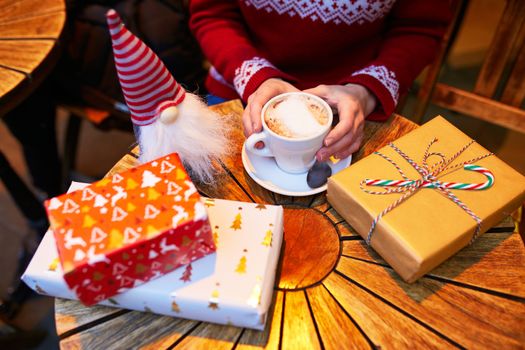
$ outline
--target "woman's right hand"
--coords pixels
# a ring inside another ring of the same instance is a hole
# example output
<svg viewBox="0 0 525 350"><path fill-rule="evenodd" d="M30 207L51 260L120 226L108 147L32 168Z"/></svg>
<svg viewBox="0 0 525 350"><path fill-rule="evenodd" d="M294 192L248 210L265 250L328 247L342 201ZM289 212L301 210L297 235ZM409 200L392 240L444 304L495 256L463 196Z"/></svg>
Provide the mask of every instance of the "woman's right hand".
<svg viewBox="0 0 525 350"><path fill-rule="evenodd" d="M278 78L270 78L265 81L259 86L255 92L250 95L247 101L247 104L242 117L243 127L245 136L248 137L253 133L260 132L262 128L261 114L262 108L266 102L275 96L284 93L289 92L300 91L289 83Z"/></svg>

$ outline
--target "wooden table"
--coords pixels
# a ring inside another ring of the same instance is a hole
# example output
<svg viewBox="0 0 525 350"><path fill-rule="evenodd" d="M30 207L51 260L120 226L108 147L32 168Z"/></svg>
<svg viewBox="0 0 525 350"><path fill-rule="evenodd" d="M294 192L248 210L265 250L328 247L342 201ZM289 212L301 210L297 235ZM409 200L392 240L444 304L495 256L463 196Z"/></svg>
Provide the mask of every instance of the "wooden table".
<svg viewBox="0 0 525 350"><path fill-rule="evenodd" d="M202 194L213 197L263 203L281 204L285 206L285 248L282 258L282 267L273 305L273 317L269 319L264 332L99 306L87 308L75 301L56 299L56 323L62 349L140 348L155 349L187 348L222 349L284 348L288 349L401 348L521 348L525 346L525 249L519 235L508 228L508 222L484 234L473 244L413 284L404 283L388 265L364 243L326 201L324 193L314 196L293 198L272 193L257 185L243 169L240 151L244 138L240 129L241 104L236 100L213 107L219 112L234 119L239 127L232 136L237 145L236 152L222 162L221 172L212 186L198 186ZM366 136L361 150L355 156L356 161L418 126L402 117L394 115L387 124L367 122L365 130ZM109 174L113 174L136 164L136 155L132 152L120 160Z"/></svg>
<svg viewBox="0 0 525 350"><path fill-rule="evenodd" d="M60 51L59 40L62 35L66 19L66 9L65 0L0 0L0 118L9 112L33 92L51 71L58 60ZM38 232L41 226L45 233L47 218L42 203L34 195L12 168L4 154L0 150L0 180L6 187L18 207L27 219L34 223L41 222Z"/></svg>
<svg viewBox="0 0 525 350"><path fill-rule="evenodd" d="M59 48L58 41L62 34L66 18L65 0L0 0L0 116L6 113L28 96L42 81L53 68L59 56Z"/></svg>

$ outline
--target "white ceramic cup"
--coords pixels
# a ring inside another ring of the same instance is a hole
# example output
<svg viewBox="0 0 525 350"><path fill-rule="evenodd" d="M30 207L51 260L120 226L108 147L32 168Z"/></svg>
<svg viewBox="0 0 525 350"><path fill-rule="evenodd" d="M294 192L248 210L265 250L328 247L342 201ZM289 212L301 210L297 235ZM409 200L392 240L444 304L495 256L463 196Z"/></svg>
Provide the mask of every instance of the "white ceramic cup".
<svg viewBox="0 0 525 350"><path fill-rule="evenodd" d="M322 147L324 138L330 130L333 118L332 110L324 100L314 95L302 92L291 92L278 95L269 100L262 108L261 117L263 130L248 137L245 144L247 151L259 156L268 157L274 157L279 168L286 172L294 174L305 173L312 167L315 162L315 153ZM324 107L328 116L328 122L320 128L319 132L308 137L300 138L294 138L282 136L271 130L266 123L264 116L267 108L276 101L292 94L305 95L314 100ZM256 148L255 145L262 140L264 147L260 149Z"/></svg>

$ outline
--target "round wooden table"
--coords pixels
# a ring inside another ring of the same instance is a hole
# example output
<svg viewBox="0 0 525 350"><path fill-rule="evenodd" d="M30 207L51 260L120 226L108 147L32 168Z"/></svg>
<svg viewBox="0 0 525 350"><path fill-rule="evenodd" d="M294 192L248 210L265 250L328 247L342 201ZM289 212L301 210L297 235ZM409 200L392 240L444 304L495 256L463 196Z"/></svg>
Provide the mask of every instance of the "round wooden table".
<svg viewBox="0 0 525 350"><path fill-rule="evenodd" d="M222 168L215 184L198 186L204 196L262 203L280 204L285 207L284 240L285 246L281 259L281 270L274 298L272 314L264 332L99 306L88 308L75 301L56 299L56 321L61 349L137 348L156 349L188 348L193 349L246 349L263 348L280 349L407 348L523 348L525 341L525 249L518 233L513 233L513 222L508 220L481 236L477 241L413 284L404 283L397 275L326 202L325 193L307 197L291 197L274 194L257 185L244 170L241 161L241 146L244 139L240 126L242 107L238 100L211 107L236 120L238 127L233 137L237 151L222 161ZM367 122L363 146L354 159L359 159L418 126L404 118L394 115L386 124ZM136 164L136 151L131 151L108 174L119 172Z"/></svg>
<svg viewBox="0 0 525 350"><path fill-rule="evenodd" d="M6 113L27 97L43 80L53 68L59 56L59 48L58 41L62 34L66 18L65 0L0 0L0 116Z"/></svg>

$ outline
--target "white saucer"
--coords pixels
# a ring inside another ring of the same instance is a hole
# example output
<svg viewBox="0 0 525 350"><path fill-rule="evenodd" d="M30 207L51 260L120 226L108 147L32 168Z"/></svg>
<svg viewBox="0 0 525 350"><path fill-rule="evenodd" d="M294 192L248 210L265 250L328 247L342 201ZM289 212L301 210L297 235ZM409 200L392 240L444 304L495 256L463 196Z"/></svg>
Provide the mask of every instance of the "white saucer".
<svg viewBox="0 0 525 350"><path fill-rule="evenodd" d="M299 174L289 174L280 169L272 157L262 157L247 151L243 143L242 154L242 159L245 170L254 181L263 187L273 192L284 195L293 196L306 196L316 194L326 190L327 186L326 184L320 187L312 189L308 186L306 181L307 173ZM332 175L350 166L352 155L335 163L330 160L328 163L332 170Z"/></svg>

